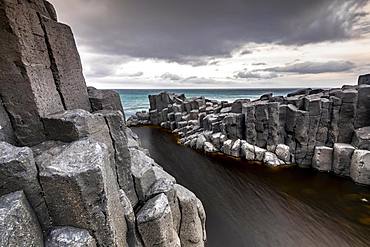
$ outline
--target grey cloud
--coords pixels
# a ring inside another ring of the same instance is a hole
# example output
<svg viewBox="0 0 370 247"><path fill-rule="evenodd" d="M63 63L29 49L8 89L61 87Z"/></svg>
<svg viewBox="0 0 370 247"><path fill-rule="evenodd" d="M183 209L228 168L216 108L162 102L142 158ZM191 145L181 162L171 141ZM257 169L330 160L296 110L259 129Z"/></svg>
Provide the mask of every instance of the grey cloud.
<svg viewBox="0 0 370 247"><path fill-rule="evenodd" d="M194 66L208 64L204 61L208 57L215 57L228 55L234 50L242 45L250 42L261 43L276 43L292 45L298 45L326 41L336 41L359 36L364 31L364 27L359 26L366 17L361 8L370 0L272 0L268 1L254 0L189 0L185 1L175 0L111 0L107 1L95 0L51 0L56 6L61 18L71 24L78 39L78 43L98 53L124 55L140 58L154 58L193 64Z"/></svg>
<svg viewBox="0 0 370 247"><path fill-rule="evenodd" d="M237 79L272 79L278 77L278 74L274 73L264 73L252 71L239 71L241 72L237 72L234 77Z"/></svg>
<svg viewBox="0 0 370 247"><path fill-rule="evenodd" d="M161 75L161 79L168 80L177 81L182 79L183 78L178 75L170 73L166 72L168 73L165 73Z"/></svg>
<svg viewBox="0 0 370 247"><path fill-rule="evenodd" d="M259 66L268 65L266 63L262 62L258 63L253 63L251 64L255 66Z"/></svg>
<svg viewBox="0 0 370 247"><path fill-rule="evenodd" d="M144 75L144 73L142 72L139 72L131 74L127 75L130 77L139 77Z"/></svg>
<svg viewBox="0 0 370 247"><path fill-rule="evenodd" d="M317 62L307 62L297 63L289 65L279 67L275 67L264 69L263 71L273 72L277 72L279 73L283 72L287 73L310 74L316 74L332 72L344 72L349 71L355 68L355 64L349 61L328 61L330 62L325 62L321 63Z"/></svg>

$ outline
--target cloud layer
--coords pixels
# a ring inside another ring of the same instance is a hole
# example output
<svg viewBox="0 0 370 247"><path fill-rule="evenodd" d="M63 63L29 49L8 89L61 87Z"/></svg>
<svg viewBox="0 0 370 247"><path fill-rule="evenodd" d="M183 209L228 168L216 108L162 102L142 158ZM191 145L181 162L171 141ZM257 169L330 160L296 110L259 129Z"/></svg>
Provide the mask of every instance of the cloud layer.
<svg viewBox="0 0 370 247"><path fill-rule="evenodd" d="M296 45L326 41L336 41L359 36L366 27L360 25L365 15L361 9L369 0L272 0L268 1L252 0L154 0L68 0L54 1L58 7L69 10L62 13L64 18L73 23L73 27L79 34L78 38L80 44L105 54L123 55L142 58L150 58L165 59L185 63L190 62L199 63L199 57L222 56L228 55L234 49L245 43L251 42L258 43L276 43ZM247 54L253 51L246 50L241 54Z"/></svg>

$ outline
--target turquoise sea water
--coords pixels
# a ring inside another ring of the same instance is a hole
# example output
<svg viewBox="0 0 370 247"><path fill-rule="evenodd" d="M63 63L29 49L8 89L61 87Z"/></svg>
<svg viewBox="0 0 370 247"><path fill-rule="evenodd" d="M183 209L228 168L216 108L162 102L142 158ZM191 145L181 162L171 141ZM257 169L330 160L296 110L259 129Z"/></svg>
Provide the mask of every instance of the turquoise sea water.
<svg viewBox="0 0 370 247"><path fill-rule="evenodd" d="M263 94L271 92L276 96L280 96L285 95L296 90L296 88L289 88L285 89L136 89L121 89L117 90L120 94L122 102L124 107L125 113L127 118L134 114L138 111L147 110L149 109L149 104L148 95L153 94L157 94L163 91L167 91L182 94L180 93L184 93L188 97L204 96L209 99L232 102L238 99L257 99Z"/></svg>

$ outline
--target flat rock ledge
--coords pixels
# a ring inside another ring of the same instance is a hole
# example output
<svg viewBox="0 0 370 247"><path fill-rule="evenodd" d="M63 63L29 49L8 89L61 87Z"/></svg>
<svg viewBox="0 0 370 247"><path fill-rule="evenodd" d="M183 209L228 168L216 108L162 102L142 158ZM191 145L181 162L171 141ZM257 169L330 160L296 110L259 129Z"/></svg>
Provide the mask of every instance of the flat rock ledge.
<svg viewBox="0 0 370 247"><path fill-rule="evenodd" d="M0 246L15 247L97 247L206 246L205 213L201 202L192 192L187 192L186 207L192 209L191 213L185 211L176 180L151 158L148 151L141 147L139 138L127 126L120 96L116 91L87 88L84 78L79 54L70 27L57 21L57 15L53 6L45 0L24 0L12 1L0 0L1 35L0 88Z"/></svg>
<svg viewBox="0 0 370 247"><path fill-rule="evenodd" d="M367 153L370 149L370 90L369 75L364 75L359 77L358 85L352 86L346 85L341 88L327 89L302 89L284 96L275 96L271 93L267 93L256 100L240 99L231 103L224 101L210 100L203 97L189 98L169 92L163 92L157 95L149 95L150 108L148 112L142 111L129 118L127 122L129 126L148 125L156 125L169 130L178 135L180 143L191 148L207 153L222 153L226 155L251 161L259 161L270 167L275 167L295 164L303 168L312 168L322 172L332 172L340 176L351 177L355 182L370 185L370 165L367 159Z"/></svg>

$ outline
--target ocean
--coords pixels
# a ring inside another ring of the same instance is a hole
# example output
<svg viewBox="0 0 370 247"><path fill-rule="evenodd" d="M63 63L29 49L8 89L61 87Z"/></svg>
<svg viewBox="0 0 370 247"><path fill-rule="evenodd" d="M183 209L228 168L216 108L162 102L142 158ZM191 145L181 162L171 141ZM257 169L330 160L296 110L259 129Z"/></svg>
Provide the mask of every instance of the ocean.
<svg viewBox="0 0 370 247"><path fill-rule="evenodd" d="M272 92L276 96L283 96L298 89L296 88L286 88L284 89L123 89L115 90L119 92L124 109L126 117L127 118L139 111L145 110L149 110L149 104L148 95L153 94L157 94L164 91L174 92L179 94L184 93L188 97L193 97L204 96L209 99L232 102L238 99L257 99L263 94Z"/></svg>

